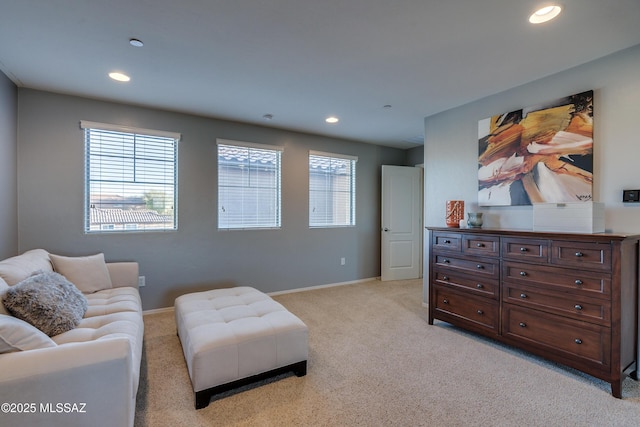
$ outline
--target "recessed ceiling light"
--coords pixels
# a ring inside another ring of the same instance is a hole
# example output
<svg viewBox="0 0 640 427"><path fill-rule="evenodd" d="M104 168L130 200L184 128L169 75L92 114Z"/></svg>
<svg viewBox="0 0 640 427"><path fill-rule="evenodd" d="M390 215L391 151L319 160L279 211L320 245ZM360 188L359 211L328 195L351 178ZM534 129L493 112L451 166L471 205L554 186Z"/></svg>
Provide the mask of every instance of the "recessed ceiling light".
<svg viewBox="0 0 640 427"><path fill-rule="evenodd" d="M529 17L529 22L535 24L543 23L549 21L553 19L559 15L562 9L559 5L551 5L539 9L535 12Z"/></svg>
<svg viewBox="0 0 640 427"><path fill-rule="evenodd" d="M111 79L121 82L126 82L130 81L130 77L122 73L118 72L112 72L108 74Z"/></svg>
<svg viewBox="0 0 640 427"><path fill-rule="evenodd" d="M129 40L129 44L132 46L137 47L143 47L144 45L144 44L141 40L133 38Z"/></svg>
<svg viewBox="0 0 640 427"><path fill-rule="evenodd" d="M333 124L338 122L339 120L338 118L334 116L331 116L327 118L324 120L328 123Z"/></svg>

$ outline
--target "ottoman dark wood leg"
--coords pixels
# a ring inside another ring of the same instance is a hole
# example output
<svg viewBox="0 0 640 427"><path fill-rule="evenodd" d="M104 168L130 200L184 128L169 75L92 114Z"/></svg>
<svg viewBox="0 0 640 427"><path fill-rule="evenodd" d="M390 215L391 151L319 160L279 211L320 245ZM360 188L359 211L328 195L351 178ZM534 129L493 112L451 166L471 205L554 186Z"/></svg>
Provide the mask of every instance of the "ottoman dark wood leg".
<svg viewBox="0 0 640 427"><path fill-rule="evenodd" d="M305 360L292 365L291 366L291 370L293 371L296 376L301 377L306 375L307 371L307 361Z"/></svg>
<svg viewBox="0 0 640 427"><path fill-rule="evenodd" d="M201 391L195 392L195 409L201 409L208 406L213 396L236 388L291 371L298 377L305 376L307 372L307 360L278 368L272 370L217 386Z"/></svg>

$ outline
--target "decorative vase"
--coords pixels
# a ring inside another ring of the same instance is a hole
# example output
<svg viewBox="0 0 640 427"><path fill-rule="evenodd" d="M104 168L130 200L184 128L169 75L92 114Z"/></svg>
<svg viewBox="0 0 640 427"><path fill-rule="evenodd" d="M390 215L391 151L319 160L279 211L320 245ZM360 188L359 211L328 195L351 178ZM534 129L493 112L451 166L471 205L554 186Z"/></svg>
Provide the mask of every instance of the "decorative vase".
<svg viewBox="0 0 640 427"><path fill-rule="evenodd" d="M464 220L464 200L450 200L446 202L446 223L447 227L455 228L459 228L460 220Z"/></svg>
<svg viewBox="0 0 640 427"><path fill-rule="evenodd" d="M483 224L483 213L478 213L470 212L469 211L468 216L467 224L469 228L481 228Z"/></svg>

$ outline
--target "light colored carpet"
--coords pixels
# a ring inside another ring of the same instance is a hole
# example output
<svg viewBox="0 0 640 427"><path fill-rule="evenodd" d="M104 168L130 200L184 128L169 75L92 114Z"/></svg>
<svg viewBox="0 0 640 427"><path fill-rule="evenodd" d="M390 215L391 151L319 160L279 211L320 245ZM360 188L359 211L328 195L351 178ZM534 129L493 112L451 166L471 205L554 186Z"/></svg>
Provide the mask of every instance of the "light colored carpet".
<svg viewBox="0 0 640 427"><path fill-rule="evenodd" d="M135 426L515 426L640 426L640 384L628 377L623 384L623 399L613 398L607 383L568 368L562 367L439 322L432 326L427 325L427 309L421 305L422 280L392 282L372 281L356 284L281 295L274 297L309 326L309 363L307 376L282 375L259 386L248 386L211 402L207 408L195 411L193 392L175 327L173 312L145 315L145 346Z"/></svg>

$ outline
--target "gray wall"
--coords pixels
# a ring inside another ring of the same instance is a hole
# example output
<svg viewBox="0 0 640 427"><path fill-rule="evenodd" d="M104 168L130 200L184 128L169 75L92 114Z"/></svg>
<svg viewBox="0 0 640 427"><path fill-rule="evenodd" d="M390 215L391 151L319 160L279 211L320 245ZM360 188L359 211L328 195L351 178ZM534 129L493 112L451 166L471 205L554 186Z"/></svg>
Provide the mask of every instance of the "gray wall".
<svg viewBox="0 0 640 427"><path fill-rule="evenodd" d="M445 226L445 201L449 199L464 199L466 210L477 210L477 158L478 154L477 127L478 120L497 114L511 111L588 90L594 89L594 200L605 203L605 226L607 231L640 233L640 204L622 204L622 189L640 189L638 162L640 155L640 140L638 129L638 120L640 93L640 45L514 89L429 117L425 118L425 225L430 226ZM485 213L485 226L490 227L532 229L532 206L519 207L495 207L478 209ZM425 284L429 272L425 266ZM425 251L425 261L428 256L428 247Z"/></svg>
<svg viewBox="0 0 640 427"><path fill-rule="evenodd" d="M382 164L403 165L406 153L401 150L342 140L138 107L20 88L18 92L18 205L20 214L18 222L20 251L41 247L58 254L77 255L104 252L108 261L137 260L148 285L141 289L144 309L171 306L176 296L186 292L219 286L250 285L267 292L344 282L380 276L380 172ZM83 235L84 167L83 134L79 126L80 120L86 120L178 132L182 134L179 150L178 232L101 235ZM216 138L221 138L284 146L282 181L282 230L217 231ZM308 153L310 149L358 156L357 183L356 228L308 229ZM340 257L346 257L346 266L340 266Z"/></svg>
<svg viewBox="0 0 640 427"><path fill-rule="evenodd" d="M17 87L0 71L0 260L17 254L18 248L17 215L17 173L16 169L17 133Z"/></svg>
<svg viewBox="0 0 640 427"><path fill-rule="evenodd" d="M424 145L419 146L415 147L406 150L406 165L410 166L414 166L423 164L424 160Z"/></svg>

